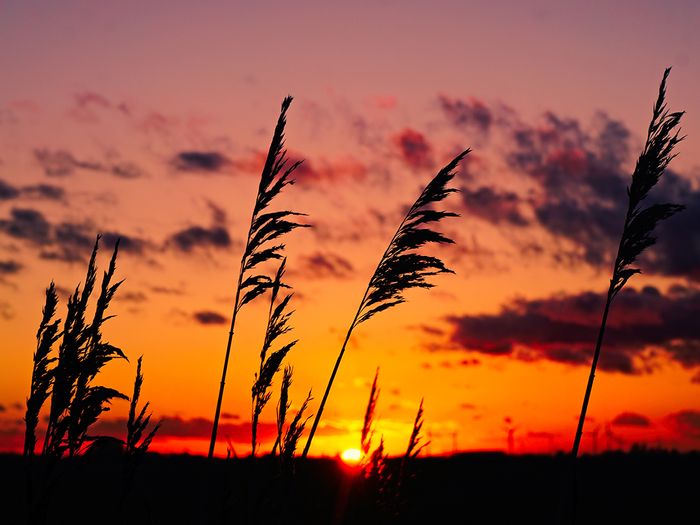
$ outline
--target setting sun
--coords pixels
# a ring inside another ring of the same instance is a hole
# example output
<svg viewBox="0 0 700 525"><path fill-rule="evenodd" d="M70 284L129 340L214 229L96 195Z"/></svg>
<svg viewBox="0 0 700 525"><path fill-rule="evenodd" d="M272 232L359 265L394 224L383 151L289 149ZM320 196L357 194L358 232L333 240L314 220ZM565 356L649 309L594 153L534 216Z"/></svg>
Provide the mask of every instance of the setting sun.
<svg viewBox="0 0 700 525"><path fill-rule="evenodd" d="M355 448L350 448L343 451L340 456L343 462L349 465L353 466L358 464L362 456L361 451Z"/></svg>

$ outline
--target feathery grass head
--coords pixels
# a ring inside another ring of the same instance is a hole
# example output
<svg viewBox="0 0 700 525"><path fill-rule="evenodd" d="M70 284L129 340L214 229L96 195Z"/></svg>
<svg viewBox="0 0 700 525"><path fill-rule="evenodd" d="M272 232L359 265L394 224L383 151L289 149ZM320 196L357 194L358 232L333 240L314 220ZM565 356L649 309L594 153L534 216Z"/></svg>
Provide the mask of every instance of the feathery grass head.
<svg viewBox="0 0 700 525"><path fill-rule="evenodd" d="M270 390L274 377L278 372L285 357L296 344L297 340L292 341L283 345L278 349L268 354L275 343L280 337L289 332L292 328L289 324L293 311L286 311L292 294L288 294L277 304L277 299L280 289L287 286L282 281L285 273L286 259L283 259L272 283L271 291L270 306L266 331L260 355L260 367L259 372L255 374L255 379L251 390L253 402L252 429L252 451L255 455L257 426L260 414L268 402L272 394Z"/></svg>
<svg viewBox="0 0 700 525"><path fill-rule="evenodd" d="M92 382L104 366L114 358L127 359L123 351L102 339L101 326L113 316L105 315L110 303L122 281L112 283L115 271L119 245L117 240L108 268L103 277L91 323L85 320L88 303L94 289L97 274L96 259L100 238L98 234L89 262L85 282L82 292L78 286L69 300L56 366L53 370L53 380L50 412L43 452L59 458L66 450L72 455L78 453L86 440L94 438L88 435L89 429L104 411L108 410L113 399L129 399L125 395L114 389L102 386L94 386Z"/></svg>
<svg viewBox="0 0 700 525"><path fill-rule="evenodd" d="M379 368L377 368L375 374L368 401L363 422L361 437L361 449L363 457L368 457L374 432L373 425L377 403L380 391L378 384L378 378Z"/></svg>
<svg viewBox="0 0 700 525"><path fill-rule="evenodd" d="M414 422L412 431L404 458L407 459L415 459L420 453L430 442L421 442L423 439L421 435L421 431L424 423L423 416L423 398L421 401Z"/></svg>
<svg viewBox="0 0 700 525"><path fill-rule="evenodd" d="M255 271L258 265L269 260L282 258L281 253L285 246L281 243L276 244L272 243L296 228L309 226L295 221L294 217L306 215L301 213L286 210L282 211L265 212L275 198L285 187L295 183L291 176L302 161L289 164L284 147L284 131L286 124L286 114L293 97L286 97L282 104L281 111L262 172L247 241L242 262L242 281L240 285L240 298L235 307L238 311L243 305L251 301L273 286L273 280L268 276Z"/></svg>
<svg viewBox="0 0 700 525"><path fill-rule="evenodd" d="M369 283L368 289L362 302L356 325L368 320L377 313L404 302L404 292L412 287L428 288L435 286L425 279L431 276L443 273L453 273L439 258L416 253L416 250L429 243L452 244L452 240L429 226L445 218L459 216L452 212L436 210L432 207L458 189L447 187L454 176L454 170L458 164L470 150L466 150L457 156L436 175L428 184L410 209L390 243Z"/></svg>
<svg viewBox="0 0 700 525"><path fill-rule="evenodd" d="M313 415L304 416L312 399L312 394L310 389L307 396L287 428L284 437L280 443L280 460L288 469L292 464L299 441L304 431L308 421Z"/></svg>
<svg viewBox="0 0 700 525"><path fill-rule="evenodd" d="M138 412L138 403L143 382L142 365L143 356L140 356L138 360L133 392L130 403L129 415L127 422L127 437L125 447L126 454L134 456L141 455L146 453L156 433L161 426L158 422L144 438L143 435L150 423L152 414L146 414L151 403L146 402Z"/></svg>
<svg viewBox="0 0 700 525"><path fill-rule="evenodd" d="M669 67L664 73L649 128L644 148L636 164L628 190L629 204L623 232L613 274L612 292L615 296L633 275L642 272L639 268L632 267L638 256L647 248L656 242L653 232L657 224L685 208L681 205L668 203L651 205L645 208L641 205L651 190L659 181L669 163L676 155L673 151L675 147L684 137L679 137L679 125L684 112L669 112L666 102L666 82L670 71Z"/></svg>
<svg viewBox="0 0 700 525"><path fill-rule="evenodd" d="M292 384L293 368L291 365L287 365L283 372L283 377L280 390L280 396L278 401L276 414L277 416L277 439L273 451L273 455L276 447L282 442L283 438L284 425L286 421L286 415L291 406L291 403L289 399L289 390Z"/></svg>
<svg viewBox="0 0 700 525"><path fill-rule="evenodd" d="M447 186L455 175L454 171L458 164L471 150L467 149L458 155L433 177L410 208L390 242L369 282L354 318L349 327L343 344L336 360L311 429L302 456L307 456L338 370L354 328L378 313L406 301L403 294L410 288L430 288L434 285L426 279L432 276L443 273L454 273L438 258L417 253L417 250L430 243L451 244L452 240L432 228L433 224L449 217L457 217L456 213L434 209L434 205L458 190Z"/></svg>
<svg viewBox="0 0 700 525"><path fill-rule="evenodd" d="M33 357L33 366L30 393L26 403L24 456L29 456L34 454L36 442L36 428L38 424L39 414L42 407L49 395L55 371L49 366L57 359L50 355L54 344L60 336L58 329L60 320L53 320L58 302L55 285L52 281L50 285L46 290L45 304L42 311L42 319L36 335L37 347Z"/></svg>

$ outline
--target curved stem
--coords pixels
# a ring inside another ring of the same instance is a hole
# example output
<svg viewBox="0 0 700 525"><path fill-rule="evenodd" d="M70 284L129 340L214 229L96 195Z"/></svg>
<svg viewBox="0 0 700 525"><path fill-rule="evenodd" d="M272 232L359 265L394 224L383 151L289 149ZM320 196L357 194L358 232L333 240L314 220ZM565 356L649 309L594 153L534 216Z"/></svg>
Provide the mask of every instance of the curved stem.
<svg viewBox="0 0 700 525"><path fill-rule="evenodd" d="M415 207L415 203L402 220L380 260L370 280L361 300L357 311L349 328L333 369L319 408L316 414L304 449L302 454L302 458L306 458L310 449L311 444L321 417L334 380L345 352L347 344L362 312L375 275L389 252L403 226L411 213Z"/></svg>
<svg viewBox="0 0 700 525"><path fill-rule="evenodd" d="M334 366L320 405L311 428L309 436L302 454L302 458L306 458L308 454L310 447L322 414L334 380L339 368L342 359L345 352L348 341L355 326L364 302L364 298L347 333L343 344Z"/></svg>
<svg viewBox="0 0 700 525"><path fill-rule="evenodd" d="M612 281L609 289L599 331L586 389L579 419L571 456L575 459L578 454L584 424L597 366L600 354L610 307L612 301L613 283Z"/></svg>
<svg viewBox="0 0 700 525"><path fill-rule="evenodd" d="M212 432L208 454L210 460L213 456L217 438L218 426L225 384L225 380L229 361L236 318L239 309L238 306L240 295L240 289L242 281L245 258L245 251L241 263L241 269L239 274L234 305L228 338L220 385L215 413L213 423Z"/></svg>

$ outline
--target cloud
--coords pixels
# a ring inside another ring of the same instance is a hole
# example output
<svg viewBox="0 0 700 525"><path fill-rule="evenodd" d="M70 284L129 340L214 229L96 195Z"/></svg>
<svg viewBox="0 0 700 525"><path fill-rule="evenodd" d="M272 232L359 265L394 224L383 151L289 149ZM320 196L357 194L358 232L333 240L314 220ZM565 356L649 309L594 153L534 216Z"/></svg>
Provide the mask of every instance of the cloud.
<svg viewBox="0 0 700 525"><path fill-rule="evenodd" d="M498 190L492 187L483 186L473 190L463 187L460 193L464 204L464 212L469 215L476 216L494 224L507 224L515 226L526 226L530 223L523 215L521 211L522 202L519 196L512 192Z"/></svg>
<svg viewBox="0 0 700 525"><path fill-rule="evenodd" d="M19 190L5 181L0 178L0 201L5 200L9 200L17 198L20 194Z"/></svg>
<svg viewBox="0 0 700 525"><path fill-rule="evenodd" d="M71 153L65 150L52 150L43 148L33 150L35 158L44 171L45 174L50 177L65 177L73 175L79 169L91 171L104 171L104 167L99 163L79 160Z"/></svg>
<svg viewBox="0 0 700 525"><path fill-rule="evenodd" d="M465 100L451 97L444 95L438 95L438 102L443 113L453 126L461 129L470 127L476 129L482 133L488 133L495 120L492 110L482 101L472 97Z"/></svg>
<svg viewBox="0 0 700 525"><path fill-rule="evenodd" d="M216 225L211 227L191 226L170 235L166 241L166 245L171 246L178 250L186 253L190 253L199 248L228 249L234 244L226 228Z"/></svg>
<svg viewBox="0 0 700 525"><path fill-rule="evenodd" d="M320 252L316 252L312 254L301 257L300 266L304 269L299 273L315 278L346 278L351 276L354 271L354 267L348 260L341 256L333 253L328 252L324 253Z"/></svg>
<svg viewBox="0 0 700 525"><path fill-rule="evenodd" d="M666 419L677 433L685 437L697 440L700 440L700 411L696 410L682 410L668 415Z"/></svg>
<svg viewBox="0 0 700 525"><path fill-rule="evenodd" d="M410 128L406 128L393 137L393 142L398 151L400 158L405 164L414 169L425 168L430 168L433 164L433 149L431 145L423 134Z"/></svg>
<svg viewBox="0 0 700 525"><path fill-rule="evenodd" d="M132 110L129 104L125 102L119 102L111 100L104 95L93 91L86 90L73 94L73 106L68 110L68 115L78 122L94 124L100 122L100 116L107 112L115 112L123 116L128 117L132 116Z"/></svg>
<svg viewBox="0 0 700 525"><path fill-rule="evenodd" d="M22 187L21 190L22 195L32 198L38 199L53 200L57 201L64 200L65 196L65 190L58 186L47 184L36 184Z"/></svg>
<svg viewBox="0 0 700 525"><path fill-rule="evenodd" d="M317 183L356 181L362 181L367 177L368 169L366 165L351 157L344 157L336 159L332 159L320 158L311 160L305 159L294 172L294 177L296 181L308 188ZM290 156L290 163L297 157Z"/></svg>
<svg viewBox="0 0 700 525"><path fill-rule="evenodd" d="M216 312L207 310L202 310L196 312L192 314L193 319L200 324L205 325L220 325L228 323L228 319L222 315Z"/></svg>
<svg viewBox="0 0 700 525"><path fill-rule="evenodd" d="M231 161L224 155L215 151L196 151L190 150L177 153L171 160L171 164L177 171L195 173L218 173L231 164Z"/></svg>
<svg viewBox="0 0 700 525"><path fill-rule="evenodd" d="M128 253L134 255L143 255L150 244L147 240L137 237L123 234L112 231L107 231L102 233L101 234L101 245L108 250L113 250L117 240L119 240L119 249L120 253Z"/></svg>
<svg viewBox="0 0 700 525"><path fill-rule="evenodd" d="M41 258L49 260L57 260L70 263L79 262L84 262L94 246L95 239L95 235L92 235L92 228L87 224L83 224L67 222L63 222L53 226L53 235L49 245L40 254Z"/></svg>
<svg viewBox="0 0 700 525"><path fill-rule="evenodd" d="M9 219L0 219L0 231L11 237L24 240L33 244L40 245L48 243L51 230L51 226L42 213L34 209L22 208L12 208Z"/></svg>
<svg viewBox="0 0 700 525"><path fill-rule="evenodd" d="M536 125L525 124L515 119L506 126L510 144L506 159L508 165L538 185L530 202L537 223L555 237L569 241L575 247L566 254L568 260L579 261L598 267L607 267L615 254L627 207L626 187L630 182L630 132L625 125L600 113L592 126L586 128L576 119L561 117L548 111ZM672 170L668 170L652 193L650 202L673 202L688 205L686 210L660 225L658 232L658 243L644 254L640 263L642 268L657 273L700 280L700 230L694 226L700 221L700 190Z"/></svg>
<svg viewBox="0 0 700 525"><path fill-rule="evenodd" d="M42 168L46 176L53 177L67 177L75 175L80 170L99 172L109 174L122 179L134 179L144 177L145 173L139 166L131 162L127 162L114 160L115 155L113 152L108 155L109 158L104 162L100 162L80 160L74 156L71 152L62 149L52 150L45 148L39 148L34 150L34 156L36 160Z"/></svg>
<svg viewBox="0 0 700 525"><path fill-rule="evenodd" d="M12 208L9 219L0 219L0 232L41 248L40 257L49 260L58 260L66 262L84 262L94 246L95 238L100 229L90 223L62 222L52 225L39 210L28 208ZM151 243L144 239L119 233L114 231L107 231L103 233L101 246L109 250L113 249L116 239L120 238L120 250L124 253L138 256L143 255Z"/></svg>
<svg viewBox="0 0 700 525"><path fill-rule="evenodd" d="M59 200L63 200L65 196L65 190L58 186L47 184L37 184L20 187L15 187L0 178L0 201L16 199L20 197L26 197L32 199Z"/></svg>
<svg viewBox="0 0 700 525"><path fill-rule="evenodd" d="M138 292L127 291L119 293L116 297L117 300L125 302L140 303L146 302L148 299L147 295L142 292L136 291Z"/></svg>
<svg viewBox="0 0 700 525"><path fill-rule="evenodd" d="M212 421L206 418L196 417L187 419L177 416L166 416L159 420L161 424L155 439L173 438L210 439L212 430ZM223 439L229 439L235 442L249 442L251 433L251 422L232 423L224 422L219 424L218 433ZM115 419L100 419L95 426L95 430L101 434L116 435L123 435L126 427L126 421L123 417ZM260 422L257 429L258 439L262 441L273 441L277 435L277 428L275 423L269 422Z"/></svg>
<svg viewBox="0 0 700 525"><path fill-rule="evenodd" d="M4 276L9 275L13 275L19 272L23 268L22 264L16 261L12 260L0 260L0 280Z"/></svg>
<svg viewBox="0 0 700 525"><path fill-rule="evenodd" d="M689 181L671 170L663 176L654 201L679 203L685 205L686 209L660 224L657 231L657 244L646 252L641 262L643 268L654 272L672 276L686 277L694 281L700 281L700 227L700 189L693 189Z"/></svg>
<svg viewBox="0 0 700 525"><path fill-rule="evenodd" d="M118 162L109 166L108 170L113 176L124 179L135 179L143 177L147 174L137 165L131 162Z"/></svg>
<svg viewBox="0 0 700 525"><path fill-rule="evenodd" d="M639 414L631 412L623 412L614 417L612 424L616 426L637 427L648 427L652 426L651 422L646 416Z"/></svg>
<svg viewBox="0 0 700 525"><path fill-rule="evenodd" d="M151 286L150 290L155 293L166 295L176 295L180 296L185 294L184 290L178 288L170 287L155 285L156 286Z"/></svg>
<svg viewBox="0 0 700 525"><path fill-rule="evenodd" d="M496 314L450 316L447 320L453 326L449 339L450 343L463 350L496 356L508 356L527 361L543 359L571 365L583 365L589 362L598 328L600 312L605 300L602 294L585 292L571 295L562 294L543 299L513 301ZM652 371L662 355L689 369L700 366L700 331L696 320L700 305L700 289L676 287L663 296L656 288L647 287L640 291L630 288L622 291L613 305L606 332L606 337L599 364L599 369L630 374Z"/></svg>

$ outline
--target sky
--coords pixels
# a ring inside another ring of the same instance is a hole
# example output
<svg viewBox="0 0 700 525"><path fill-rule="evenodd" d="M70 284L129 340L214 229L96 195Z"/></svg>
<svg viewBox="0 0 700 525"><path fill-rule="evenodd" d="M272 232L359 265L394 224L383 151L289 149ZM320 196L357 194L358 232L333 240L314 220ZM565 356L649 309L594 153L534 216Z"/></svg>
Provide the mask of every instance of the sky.
<svg viewBox="0 0 700 525"><path fill-rule="evenodd" d="M206 453L241 256L262 164L284 96L293 95L285 138L290 158L305 161L277 205L306 213L310 227L292 232L285 241L296 345L287 360L295 367L291 396L295 410L311 389L315 411L348 326L374 268L405 211L431 177L459 151L471 147L453 182L462 191L447 198L444 207L461 215L443 223L456 245L432 249L456 274L435 277L433 289L409 291L406 303L375 317L355 330L330 396L311 454L333 455L357 445L372 378L379 367L376 432L393 455L405 450L418 405L424 399L427 454L480 450L553 453L571 447L613 259L626 209L625 189L641 148L664 68L672 66L668 88L670 109L687 111L681 124L686 137L652 199L686 204L687 209L658 228L659 241L639 262L644 273L633 278L613 306L582 443L583 452L643 444L688 450L700 448L700 142L699 6L694 2L397 2L96 2L0 1L0 330L0 450L21 450L24 411L45 288L55 280L64 310L68 294L81 282L96 234L104 234L97 264L106 269L115 238L122 238L116 276L123 279L104 335L130 358L107 364L98 381L129 394L138 357L144 355L144 395L162 426L152 448L166 452ZM269 299L259 298L238 316L216 454L250 452L250 389L258 365ZM95 430L116 435L122 434L129 403L116 400ZM261 423L262 450L272 447L279 375Z"/></svg>

